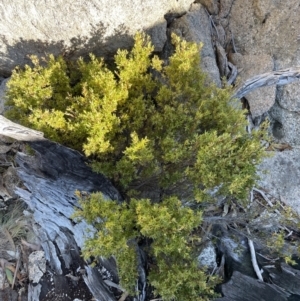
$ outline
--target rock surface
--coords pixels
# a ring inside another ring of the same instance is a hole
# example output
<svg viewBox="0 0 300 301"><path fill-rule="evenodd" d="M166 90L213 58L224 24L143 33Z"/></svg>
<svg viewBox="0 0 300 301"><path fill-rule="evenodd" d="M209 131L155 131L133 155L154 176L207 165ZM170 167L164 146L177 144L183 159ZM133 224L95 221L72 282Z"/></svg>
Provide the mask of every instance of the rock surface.
<svg viewBox="0 0 300 301"><path fill-rule="evenodd" d="M208 12L212 15L214 15L218 14L219 10L219 8L218 1L216 0L197 0L199 1L194 1L202 4L206 7L206 8Z"/></svg>
<svg viewBox="0 0 300 301"><path fill-rule="evenodd" d="M215 245L211 242L209 241L205 246L200 253L198 257L198 261L201 267L205 267L212 271L213 270L217 267L216 260L216 252Z"/></svg>
<svg viewBox="0 0 300 301"><path fill-rule="evenodd" d="M18 299L18 295L16 291L12 290L9 288L5 288L5 289L0 291L0 300L7 301L19 301Z"/></svg>
<svg viewBox="0 0 300 301"><path fill-rule="evenodd" d="M191 41L199 43L202 42L203 46L201 53L201 66L203 70L207 73L211 80L221 87L220 74L218 67L216 63L216 58L213 47L211 39L211 26L209 18L203 6L199 4L193 4L189 12L180 18L174 20L170 26L170 30L188 41Z"/></svg>
<svg viewBox="0 0 300 301"><path fill-rule="evenodd" d="M28 264L29 274L29 280L33 282L31 283L38 283L46 271L46 260L44 251L34 251L36 252L32 252L29 256Z"/></svg>
<svg viewBox="0 0 300 301"><path fill-rule="evenodd" d="M250 1L233 1L228 19L229 26L226 31L233 34L235 45L235 50L245 56L249 55L256 59L252 61L252 69L250 65L250 70L256 70L258 64L262 66L267 56L271 59L275 70L300 66L299 29L298 25L300 8L297 0L286 1L268 0L260 1L252 0ZM261 94L255 99L256 103L254 112L254 116L264 112L276 100L276 107L270 111L270 117L276 132L279 126L281 129L276 138L283 142L299 144L299 131L296 125L300 123L298 117L300 98L300 83L295 83L291 85L287 85L276 90L276 98L273 93Z"/></svg>
<svg viewBox="0 0 300 301"><path fill-rule="evenodd" d="M256 55L248 54L250 55L239 55L236 53L231 54L231 59L240 71L239 74L239 81L242 83L253 76L268 72L274 69L273 61L271 56L266 54ZM247 94L245 97L247 99L250 109L251 114L253 118L261 115L269 110L273 106L275 102L275 98L276 86L271 86L269 87L264 87L255 90Z"/></svg>
<svg viewBox="0 0 300 301"><path fill-rule="evenodd" d="M280 199L285 203L293 208L297 212L300 214L299 200L300 192L300 149L294 147L294 149L281 152L276 152L270 157L264 160L264 162L260 164L259 171L260 178L259 185L266 191L271 195L280 200Z"/></svg>
<svg viewBox="0 0 300 301"><path fill-rule="evenodd" d="M280 101L278 100L269 112L269 114L271 121L271 128L273 136L280 142L285 142L293 145L297 147L300 145L300 127L299 129L300 116L298 111L290 110L285 108L280 105ZM295 102L296 106L299 101L298 100Z"/></svg>
<svg viewBox="0 0 300 301"><path fill-rule="evenodd" d="M0 7L0 25L1 29L0 42L0 75L7 76L16 65L23 65L29 62L28 55L36 54L41 57L50 53L63 54L71 58L86 54L90 52L103 56L110 55L120 48L129 48L132 44L132 35L139 30L147 30L152 37L156 51L161 51L166 41L166 28L167 24L164 15L173 15L178 16L184 14L189 8L193 0L158 0L145 1L137 0L129 1L117 0L112 3L105 0L91 0L87 1L75 0L51 0L46 2L41 0L25 2L20 0L11 1L2 1Z"/></svg>

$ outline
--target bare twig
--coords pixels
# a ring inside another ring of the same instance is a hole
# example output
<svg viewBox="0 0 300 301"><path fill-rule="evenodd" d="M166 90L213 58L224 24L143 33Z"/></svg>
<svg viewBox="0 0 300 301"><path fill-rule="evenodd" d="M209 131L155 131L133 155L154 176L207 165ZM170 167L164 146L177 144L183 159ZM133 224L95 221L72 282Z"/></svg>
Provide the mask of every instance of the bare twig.
<svg viewBox="0 0 300 301"><path fill-rule="evenodd" d="M216 33L219 41L219 36L218 31L213 20L211 16L205 7L205 10L209 18L211 23L216 31Z"/></svg>
<svg viewBox="0 0 300 301"><path fill-rule="evenodd" d="M227 79L227 84L230 85L234 82L237 76L238 72L236 66L232 64L232 63L228 61L227 63L229 68L231 69L231 74L228 80Z"/></svg>
<svg viewBox="0 0 300 301"><path fill-rule="evenodd" d="M126 301L124 300L128 297L129 293L125 291L122 295L118 301Z"/></svg>
<svg viewBox="0 0 300 301"><path fill-rule="evenodd" d="M264 199L268 204L270 207L273 207L273 204L263 191L253 187L253 190L259 193Z"/></svg>
<svg viewBox="0 0 300 301"><path fill-rule="evenodd" d="M248 125L247 123L247 130L248 134L251 134L252 130L254 127L253 121L251 116L249 113L247 116Z"/></svg>
<svg viewBox="0 0 300 301"><path fill-rule="evenodd" d="M287 211L287 208L290 206L288 206L286 201L279 193L279 200L277 201L281 208L285 211Z"/></svg>
<svg viewBox="0 0 300 301"><path fill-rule="evenodd" d="M276 268L276 266L274 265L265 265L262 267L267 268Z"/></svg>
<svg viewBox="0 0 300 301"><path fill-rule="evenodd" d="M292 229L284 238L286 239L287 238L293 234L293 233Z"/></svg>
<svg viewBox="0 0 300 301"><path fill-rule="evenodd" d="M282 226L284 227L280 226L278 227L288 232L289 233L285 236L283 237L286 238L287 238L293 234L293 230L288 229L286 226Z"/></svg>
<svg viewBox="0 0 300 301"><path fill-rule="evenodd" d="M16 251L17 253L18 251L18 258L14 274L12 285L12 291L14 288L14 286L17 275L19 268L21 259L21 255L19 247L18 247Z"/></svg>
<svg viewBox="0 0 300 301"><path fill-rule="evenodd" d="M268 209L268 207L262 203L257 199L254 200L263 207L267 209Z"/></svg>
<svg viewBox="0 0 300 301"><path fill-rule="evenodd" d="M116 288L121 291L126 292L126 290L124 289L119 285L107 279L103 281L108 285L108 286Z"/></svg>
<svg viewBox="0 0 300 301"><path fill-rule="evenodd" d="M72 280L76 282L78 282L80 278L77 276L75 276L70 273L65 275L67 276L65 277L68 277Z"/></svg>
<svg viewBox="0 0 300 301"><path fill-rule="evenodd" d="M261 271L260 270L257 261L255 251L254 245L252 240L248 237L248 244L250 249L251 257L252 264L255 272L257 276L260 281L264 282ZM247 231L250 236L250 232L248 228L247 227Z"/></svg>
<svg viewBox="0 0 300 301"><path fill-rule="evenodd" d="M21 240L22 245L24 245L24 246L33 250L37 251L41 250L41 246L36 244L28 243L26 240L22 239Z"/></svg>
<svg viewBox="0 0 300 301"><path fill-rule="evenodd" d="M214 275L214 274L218 268L217 265L215 265L211 273L210 272L210 277Z"/></svg>
<svg viewBox="0 0 300 301"><path fill-rule="evenodd" d="M253 201L253 188L250 192L250 203L254 202Z"/></svg>
<svg viewBox="0 0 300 301"><path fill-rule="evenodd" d="M271 261L272 262L276 262L274 261L281 259L278 257L274 259L268 257L264 255L262 255L262 254L257 252L256 254L267 260Z"/></svg>
<svg viewBox="0 0 300 301"><path fill-rule="evenodd" d="M8 240L10 244L13 249L14 253L16 250L16 249L13 239L11 235L5 226L4 228L3 226L3 232Z"/></svg>

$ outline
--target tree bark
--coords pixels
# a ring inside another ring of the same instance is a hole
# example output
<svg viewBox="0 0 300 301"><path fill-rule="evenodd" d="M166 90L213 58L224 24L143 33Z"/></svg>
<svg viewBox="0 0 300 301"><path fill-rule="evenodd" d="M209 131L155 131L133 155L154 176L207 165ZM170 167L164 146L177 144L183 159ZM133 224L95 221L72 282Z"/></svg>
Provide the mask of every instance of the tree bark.
<svg viewBox="0 0 300 301"><path fill-rule="evenodd" d="M1 147L7 147L17 142L23 141L30 146L31 155L18 151L15 156L14 161L10 167L12 175L18 176L19 181L13 181L13 176L6 181L6 188L10 193L18 196L25 202L32 213L35 235L39 239L46 258L48 267L46 272L37 285L29 284L28 295L29 301L44 300L72 300L76 298L82 299L90 291L97 301L117 301L112 289L105 284L105 277L114 283L118 283L115 264L113 260L103 260L98 267L92 268L81 258L80 250L83 246L85 237L89 235L89 230L93 232L95 230L83 221L76 223L71 218L75 208L79 206L77 198L74 193L76 190L90 192L100 191L110 199L121 200L120 194L103 175L94 173L86 163L84 157L78 152L44 138L42 133L27 128L14 123L0 115L0 137ZM77 276L71 279L69 274ZM72 279L78 279L76 283Z"/></svg>

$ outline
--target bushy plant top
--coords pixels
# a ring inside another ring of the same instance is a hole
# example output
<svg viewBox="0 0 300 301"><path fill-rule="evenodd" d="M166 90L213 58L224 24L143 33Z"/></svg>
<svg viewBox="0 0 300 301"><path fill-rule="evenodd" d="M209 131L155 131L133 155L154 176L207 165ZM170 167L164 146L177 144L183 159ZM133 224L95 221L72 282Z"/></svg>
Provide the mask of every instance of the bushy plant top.
<svg viewBox="0 0 300 301"><path fill-rule="evenodd" d="M255 181L255 166L260 160L263 152L260 141L261 132L255 132L250 136L246 131L246 122L243 111L235 109L230 103L231 88L221 89L212 84L207 84L206 76L200 68L200 45L183 41L173 35L175 50L167 65L152 53L154 49L146 35L138 34L135 38L135 45L131 51L119 50L115 57L115 70L108 69L103 60L91 55L88 63L81 59L75 64L66 63L62 57L55 59L52 55L43 67L36 57L32 58L33 67L26 66L24 70L18 69L14 71L8 84L7 103L11 107L7 114L9 118L44 132L46 136L59 142L82 151L94 160L94 169L108 176L126 193L132 188L140 190L151 183L162 191L183 190L189 191L188 197L202 201L206 196L206 190L219 186L219 193L243 198Z"/></svg>
<svg viewBox="0 0 300 301"><path fill-rule="evenodd" d="M79 150L91 159L94 170L108 176L122 192L125 202L119 203L113 200L108 200L100 193L93 194L89 197L81 200L82 209L76 214L98 229L93 238L87 240L83 252L86 257L115 255L118 264L121 285L130 292L134 292L138 271L140 249L146 254L149 265L147 269L149 283L164 300L207 300L212 293L212 283L207 281L204 271L199 270L195 259L194 232L201 224L201 212L187 208L182 203L182 199L189 202L205 202L213 199L210 191L243 200L256 180L255 170L264 153L260 140L264 131L257 131L249 135L246 131L245 113L231 105L231 88L221 89L209 83L200 66L200 45L184 41L173 35L174 52L167 63L155 56L149 38L137 33L132 51L119 50L115 57L115 65L109 69L103 60L91 55L89 61L80 60L76 63L66 62L62 57L56 58L52 56L43 64L35 57L31 58L33 65L14 71L8 84L7 103L10 107L7 113L8 117L23 124L44 132L47 137Z"/></svg>

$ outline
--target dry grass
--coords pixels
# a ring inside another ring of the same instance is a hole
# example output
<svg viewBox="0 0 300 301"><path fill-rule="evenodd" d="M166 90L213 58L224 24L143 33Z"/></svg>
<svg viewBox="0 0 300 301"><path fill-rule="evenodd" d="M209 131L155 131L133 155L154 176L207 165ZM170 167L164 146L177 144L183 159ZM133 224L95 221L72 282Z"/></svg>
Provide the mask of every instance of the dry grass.
<svg viewBox="0 0 300 301"><path fill-rule="evenodd" d="M11 254L16 251L16 245L20 244L21 239L27 239L28 233L30 232L30 228L28 219L23 213L24 208L20 204L16 203L9 206L7 210L3 211L0 211L0 257L7 260L11 260L12 258Z"/></svg>

